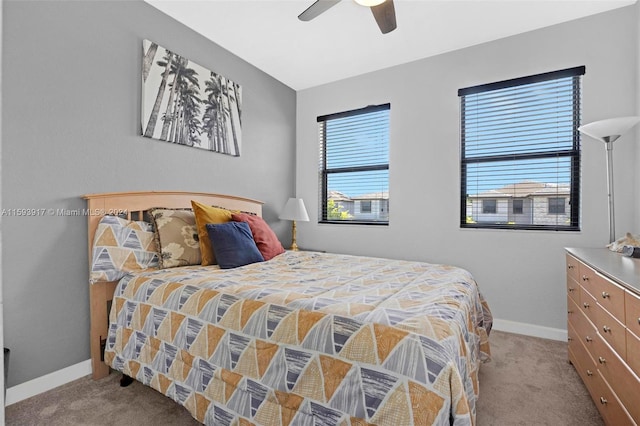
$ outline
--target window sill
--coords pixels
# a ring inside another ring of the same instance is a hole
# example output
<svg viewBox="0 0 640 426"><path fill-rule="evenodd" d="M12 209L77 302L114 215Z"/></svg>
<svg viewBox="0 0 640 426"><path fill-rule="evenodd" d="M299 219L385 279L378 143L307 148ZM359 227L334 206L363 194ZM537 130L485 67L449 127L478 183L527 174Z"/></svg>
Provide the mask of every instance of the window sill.
<svg viewBox="0 0 640 426"><path fill-rule="evenodd" d="M322 224L328 224L349 225L365 225L384 226L388 226L390 222L380 222L358 221L335 221L327 220L325 221L320 221L317 223Z"/></svg>

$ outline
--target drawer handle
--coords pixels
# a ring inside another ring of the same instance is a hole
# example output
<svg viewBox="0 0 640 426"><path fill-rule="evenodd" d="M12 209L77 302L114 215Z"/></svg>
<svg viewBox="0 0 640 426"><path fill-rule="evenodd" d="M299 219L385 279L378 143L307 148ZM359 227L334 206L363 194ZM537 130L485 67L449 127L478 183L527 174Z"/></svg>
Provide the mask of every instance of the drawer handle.
<svg viewBox="0 0 640 426"><path fill-rule="evenodd" d="M593 340L591 337L587 336L586 336L585 340L588 342L592 342Z"/></svg>
<svg viewBox="0 0 640 426"><path fill-rule="evenodd" d="M604 358L600 356L598 359L598 361L600 364L604 364L606 363L606 359L604 359Z"/></svg>
<svg viewBox="0 0 640 426"><path fill-rule="evenodd" d="M573 340L573 338L571 337L569 337L567 338L568 342L574 341Z"/></svg>
<svg viewBox="0 0 640 426"><path fill-rule="evenodd" d="M569 315L574 313L573 312L572 310L568 310L567 312ZM639 321L640 323L640 318Z"/></svg>
<svg viewBox="0 0 640 426"><path fill-rule="evenodd" d="M587 370L586 372L588 376L593 376L593 372L591 370Z"/></svg>
<svg viewBox="0 0 640 426"><path fill-rule="evenodd" d="M590 306L590 304L586 302L584 302L583 305L584 308L589 308Z"/></svg>
<svg viewBox="0 0 640 426"><path fill-rule="evenodd" d="M568 270L569 268L570 270L575 268L575 266L571 264L569 264L568 266Z"/></svg>
<svg viewBox="0 0 640 426"><path fill-rule="evenodd" d="M609 333L611 332L611 328L605 325L603 326L603 330L605 333L609 332Z"/></svg>
<svg viewBox="0 0 640 426"><path fill-rule="evenodd" d="M583 281L587 281L590 279L585 275L583 275L582 278Z"/></svg>
<svg viewBox="0 0 640 426"><path fill-rule="evenodd" d="M602 294L602 298L605 299L610 297L610 294L608 292L604 292L603 290Z"/></svg>
<svg viewBox="0 0 640 426"><path fill-rule="evenodd" d="M608 402L606 398L605 400L605 398L601 396L600 399L601 404L606 405Z"/></svg>
<svg viewBox="0 0 640 426"><path fill-rule="evenodd" d="M575 290L575 289L571 287L567 290L570 292L576 291Z"/></svg>

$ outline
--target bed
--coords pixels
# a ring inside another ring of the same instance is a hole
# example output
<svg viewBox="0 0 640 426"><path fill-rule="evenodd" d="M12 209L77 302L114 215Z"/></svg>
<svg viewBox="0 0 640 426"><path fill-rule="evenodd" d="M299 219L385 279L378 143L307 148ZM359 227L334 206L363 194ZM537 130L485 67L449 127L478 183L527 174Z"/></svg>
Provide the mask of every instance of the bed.
<svg viewBox="0 0 640 426"><path fill-rule="evenodd" d="M194 265L161 269L151 268L127 274L119 280L90 280L92 378L105 377L112 368L153 388L185 407L197 421L212 425L457 425L475 425L476 402L479 394L478 369L490 356L488 337L492 322L490 310L470 273L454 266L326 253L286 251L270 259L234 268ZM191 207L191 201L261 217L262 203L254 200L216 194L180 192L132 192L87 195L89 260L95 262L94 238L105 215L124 215L128 221L144 221L145 213L155 207L178 209Z"/></svg>

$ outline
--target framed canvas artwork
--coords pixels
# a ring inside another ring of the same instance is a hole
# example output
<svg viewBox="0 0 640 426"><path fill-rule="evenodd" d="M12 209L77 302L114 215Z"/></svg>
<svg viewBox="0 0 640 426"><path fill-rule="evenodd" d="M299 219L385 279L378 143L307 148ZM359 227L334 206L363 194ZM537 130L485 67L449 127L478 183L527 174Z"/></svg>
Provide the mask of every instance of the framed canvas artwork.
<svg viewBox="0 0 640 426"><path fill-rule="evenodd" d="M151 41L143 40L142 92L142 133L145 137L234 156L241 156L241 86L229 79L205 68Z"/></svg>

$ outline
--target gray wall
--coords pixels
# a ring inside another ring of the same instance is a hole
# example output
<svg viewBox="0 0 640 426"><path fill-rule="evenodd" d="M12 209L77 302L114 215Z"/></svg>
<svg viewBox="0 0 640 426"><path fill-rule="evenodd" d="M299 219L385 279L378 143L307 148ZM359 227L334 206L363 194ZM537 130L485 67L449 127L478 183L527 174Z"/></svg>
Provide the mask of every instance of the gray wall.
<svg viewBox="0 0 640 426"><path fill-rule="evenodd" d="M265 217L284 242L290 238L289 222L277 221L277 213L294 191L295 121L296 92L141 1L43 2L6 1L3 20L3 55L2 204L3 208L84 208L83 193L138 190L194 190L240 195L265 201ZM5 345L12 349L8 385L12 386L89 359L89 325L86 217L2 217ZM140 79L142 41L145 37L243 85L243 153L237 158L140 137Z"/></svg>
<svg viewBox="0 0 640 426"><path fill-rule="evenodd" d="M459 265L473 272L496 318L556 329L566 329L566 295L563 248L567 246L604 246L608 241L605 150L597 141L583 139L582 174L582 232L550 232L459 229L459 88L576 66L586 65L583 87L583 123L635 113L638 65L636 58L638 47L636 5L625 8L426 59L299 92L297 100L297 195L304 198L312 220L298 225L299 246L339 252L418 260ZM317 116L386 102L391 102L390 129L390 226L318 225L318 165ZM618 231L631 230L634 223L634 197L635 147L622 139L615 152Z"/></svg>

